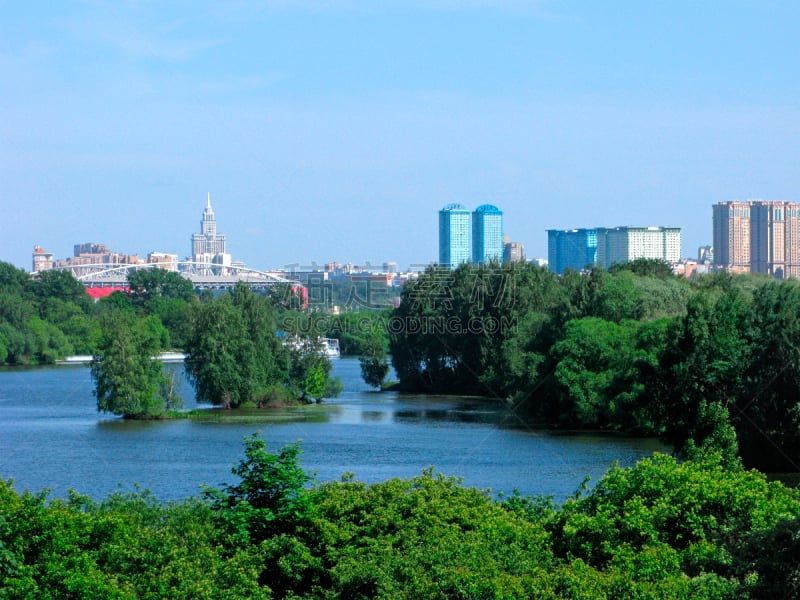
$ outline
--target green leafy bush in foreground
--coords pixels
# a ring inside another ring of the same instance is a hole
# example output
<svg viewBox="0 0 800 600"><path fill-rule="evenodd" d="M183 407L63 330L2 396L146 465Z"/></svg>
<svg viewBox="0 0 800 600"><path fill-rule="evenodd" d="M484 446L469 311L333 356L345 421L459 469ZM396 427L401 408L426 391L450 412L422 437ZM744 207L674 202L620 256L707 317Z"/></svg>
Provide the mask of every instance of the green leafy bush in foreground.
<svg viewBox="0 0 800 600"><path fill-rule="evenodd" d="M681 463L660 454L627 469L614 468L595 486L556 506L546 499L514 496L498 500L488 492L462 486L460 481L427 470L417 477L368 485L346 475L342 480L306 487L310 478L299 468L300 447L292 444L272 455L258 435L246 439L245 457L234 469L241 483L206 492L206 498L161 505L147 492L113 495L100 503L73 493L66 499L47 500L46 494L18 494L9 482L0 482L0 598L614 598L797 598L800 575L800 497L798 493L753 471L727 470L716 460Z"/></svg>

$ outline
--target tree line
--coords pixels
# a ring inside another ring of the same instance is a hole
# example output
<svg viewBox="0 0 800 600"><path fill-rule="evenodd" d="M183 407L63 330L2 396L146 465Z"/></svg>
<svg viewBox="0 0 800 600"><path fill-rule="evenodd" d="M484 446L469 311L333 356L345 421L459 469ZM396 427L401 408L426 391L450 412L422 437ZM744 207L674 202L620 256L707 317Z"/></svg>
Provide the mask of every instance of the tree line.
<svg viewBox="0 0 800 600"><path fill-rule="evenodd" d="M312 402L339 394L342 382L330 376L331 364L310 341L300 345L286 344L278 335L278 313L286 311L275 296L258 295L243 284L224 294L196 294L191 282L177 273L159 269L138 270L128 275L129 290L114 293L98 302L91 302L82 284L66 271L43 271L34 278L6 263L0 263L0 361L13 365L51 363L72 354L93 355L92 373L99 410L132 417L164 416L181 405L176 383L154 358L163 350L178 349L188 354L184 367L195 389L198 401L230 408Z"/></svg>

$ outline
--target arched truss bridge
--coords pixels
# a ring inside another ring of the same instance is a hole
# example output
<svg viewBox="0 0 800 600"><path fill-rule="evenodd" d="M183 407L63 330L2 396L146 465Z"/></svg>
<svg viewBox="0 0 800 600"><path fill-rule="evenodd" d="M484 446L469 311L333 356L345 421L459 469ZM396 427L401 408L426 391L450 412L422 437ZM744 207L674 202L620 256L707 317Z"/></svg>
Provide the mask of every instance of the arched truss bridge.
<svg viewBox="0 0 800 600"><path fill-rule="evenodd" d="M165 264L154 263L134 264L93 264L58 267L59 270L69 271L87 287L110 287L127 285L127 277L130 272L143 269L162 268L177 272L191 281L196 289L221 289L233 287L241 281L255 288L265 288L280 284L300 285L298 281L285 278L282 274L260 271L240 266L227 266L189 261L182 262Z"/></svg>

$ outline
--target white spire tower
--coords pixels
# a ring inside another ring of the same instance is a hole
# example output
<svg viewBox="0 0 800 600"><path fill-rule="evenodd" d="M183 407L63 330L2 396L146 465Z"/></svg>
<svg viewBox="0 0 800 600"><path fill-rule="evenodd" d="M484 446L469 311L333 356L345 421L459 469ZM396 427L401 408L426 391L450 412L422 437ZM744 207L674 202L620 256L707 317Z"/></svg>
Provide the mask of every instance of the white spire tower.
<svg viewBox="0 0 800 600"><path fill-rule="evenodd" d="M226 252L226 235L217 233L216 220L211 204L209 191L207 195L206 205L203 213L201 223L201 232L193 234L192 239L192 259L198 263L202 263L220 265L225 265L230 263L230 257Z"/></svg>
<svg viewBox="0 0 800 600"><path fill-rule="evenodd" d="M216 236L216 222L215 217L210 200L210 191L207 197L207 203L203 213L201 224L201 230L203 234L207 236Z"/></svg>

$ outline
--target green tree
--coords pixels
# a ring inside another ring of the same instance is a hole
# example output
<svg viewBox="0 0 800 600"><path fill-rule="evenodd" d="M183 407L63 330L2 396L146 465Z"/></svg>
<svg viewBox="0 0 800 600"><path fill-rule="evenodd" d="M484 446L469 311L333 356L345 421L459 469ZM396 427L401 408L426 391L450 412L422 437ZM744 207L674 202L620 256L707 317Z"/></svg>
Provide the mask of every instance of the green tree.
<svg viewBox="0 0 800 600"><path fill-rule="evenodd" d="M660 372L660 382L651 387L654 397L652 405L657 421L664 426L663 439L672 445L680 456L692 454L697 448L712 449L709 445L715 440L725 444L717 450L725 452L727 464L736 464L736 444L730 432L730 411L737 398L748 392L744 376L753 350L745 335L752 305L743 294L733 289L719 297L700 291L689 300L686 317L681 318L675 332L675 341L664 354Z"/></svg>
<svg viewBox="0 0 800 600"><path fill-rule="evenodd" d="M160 394L166 385L162 362L152 359L160 350L159 340L145 321L137 318L129 312L123 311L105 318L102 325L102 336L91 366L91 375L95 385L94 393L97 399L98 410L128 417L137 417L156 414L165 408L165 400Z"/></svg>
<svg viewBox="0 0 800 600"><path fill-rule="evenodd" d="M29 285L30 277L26 271L18 268L9 263L0 260L0 289L12 294L21 295Z"/></svg>
<svg viewBox="0 0 800 600"><path fill-rule="evenodd" d="M795 599L800 597L800 515L792 518L785 518L771 526L754 530L745 535L742 543L736 546L733 551L735 570L749 574L746 580L747 597L757 599Z"/></svg>
<svg viewBox="0 0 800 600"><path fill-rule="evenodd" d="M551 410L551 418L556 418L568 424L583 426L607 426L612 423L612 415L615 396L619 393L618 382L624 378L627 370L634 368L635 336L638 326L637 322L627 321L620 324L593 317L568 321L564 338L552 346L552 362L556 365L553 376L557 386L555 403Z"/></svg>
<svg viewBox="0 0 800 600"><path fill-rule="evenodd" d="M232 408L252 399L260 379L257 372L256 351L241 312L234 304L231 295L225 294L219 298L199 302L193 306L190 315L190 332L186 345L187 357L185 361L186 371L195 389L197 401Z"/></svg>
<svg viewBox="0 0 800 600"><path fill-rule="evenodd" d="M681 463L664 454L640 461L630 469L612 468L588 494L567 501L547 524L554 537L554 550L558 556L580 558L588 564L603 568L617 564L630 565L629 577L646 576L647 555L652 552L666 558L670 556L675 570L690 575L715 573L723 577L736 576L746 579L749 569L736 569L730 553L741 548L750 535L760 530L773 527L789 516L797 516L800 509L797 491L788 489L778 482L767 482L766 476L754 471L730 471L720 461L720 456L710 456L702 461Z"/></svg>
<svg viewBox="0 0 800 600"><path fill-rule="evenodd" d="M404 287L400 303L389 322L392 363L404 387L422 391L478 393L503 398L513 391L514 371L519 372L519 367L509 365L514 358L511 348L537 350L553 336L556 310L563 303L564 295L555 274L542 267L519 262L500 265L495 263L477 266L463 265L454 270L431 267ZM523 320L531 313L546 315L545 322L537 331L540 337L533 339L517 339L513 345L507 342L515 337Z"/></svg>
<svg viewBox="0 0 800 600"><path fill-rule="evenodd" d="M298 398L306 402L322 400L334 388L329 387L330 373L332 366L331 361L322 352L321 343L315 340L306 339L291 348L290 353L290 367L286 384L289 389L293 391Z"/></svg>
<svg viewBox="0 0 800 600"><path fill-rule="evenodd" d="M137 269L127 276L131 296L145 306L155 298L164 298L179 299L189 302L196 296L192 282L177 272L160 268Z"/></svg>
<svg viewBox="0 0 800 600"><path fill-rule="evenodd" d="M376 388L381 387L390 369L388 362L382 339L376 336L367 339L362 345L362 354L359 358L362 379L369 385Z"/></svg>
<svg viewBox="0 0 800 600"><path fill-rule="evenodd" d="M72 304L77 307L83 312L87 311L91 303L90 299L83 284L79 281L68 271L54 270L49 270L38 273L37 278L30 281L29 288L35 297L40 300L49 299L55 299Z"/></svg>
<svg viewBox="0 0 800 600"><path fill-rule="evenodd" d="M158 317L169 333L169 346L164 342L163 348L173 347L181 348L185 345L188 334L188 318L189 306L197 299L192 282L177 272L158 268L133 270L128 276L129 291L125 296L132 306L141 313Z"/></svg>
<svg viewBox="0 0 800 600"><path fill-rule="evenodd" d="M179 298L156 297L149 300L147 307L147 313L158 318L167 330L169 334L169 339L170 347L175 348L184 348L188 334L189 324L189 309L191 303Z"/></svg>
<svg viewBox="0 0 800 600"><path fill-rule="evenodd" d="M286 380L289 367L289 352L277 336L277 322L274 308L270 298L253 292L249 286L241 283L232 292L233 306L240 312L248 336L251 341L255 354L254 358L256 366L256 388L260 390L277 382L282 382Z"/></svg>
<svg viewBox="0 0 800 600"><path fill-rule="evenodd" d="M244 439L245 458L232 468L232 473L240 479L238 484L224 486L221 490L207 487L205 494L227 529L241 539L256 543L278 533L289 532L309 518L312 507L305 485L311 480L299 464L299 457L302 452L300 445L296 443L287 445L274 454L267 451L265 441L259 432Z"/></svg>
<svg viewBox="0 0 800 600"><path fill-rule="evenodd" d="M661 279L669 279L674 277L672 269L670 265L667 261L660 259L638 258L631 261L612 265L609 269L609 273L616 273L626 270L630 271L638 275L655 277Z"/></svg>
<svg viewBox="0 0 800 600"><path fill-rule="evenodd" d="M767 471L795 471L800 469L800 284L795 279L781 282L773 281L755 290L745 338L752 349L743 373L744 385L730 410L732 420L737 432L741 454L745 464Z"/></svg>
<svg viewBox="0 0 800 600"><path fill-rule="evenodd" d="M0 339L6 351L6 355L5 360L10 364L22 364L26 363L29 356L33 351L33 341L24 333L7 322L0 322Z"/></svg>

